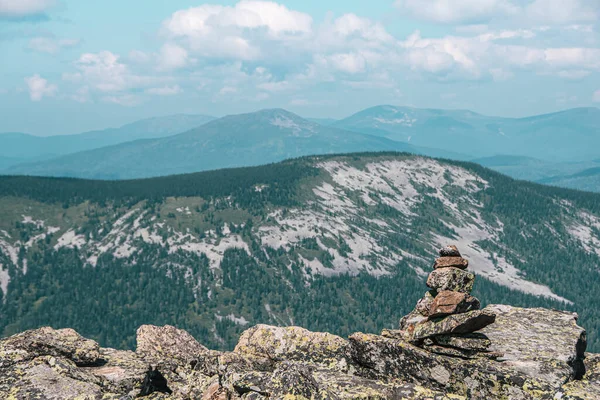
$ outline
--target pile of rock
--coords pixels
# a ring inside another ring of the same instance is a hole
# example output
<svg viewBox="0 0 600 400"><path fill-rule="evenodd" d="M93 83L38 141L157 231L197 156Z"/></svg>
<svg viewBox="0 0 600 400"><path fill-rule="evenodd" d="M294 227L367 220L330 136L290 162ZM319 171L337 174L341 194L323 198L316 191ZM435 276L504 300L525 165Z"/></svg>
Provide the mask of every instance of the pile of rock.
<svg viewBox="0 0 600 400"><path fill-rule="evenodd" d="M433 265L434 270L427 279L427 285L431 288L417 304L414 310L400 320L400 333L388 331L388 335L400 336L404 339L436 353L459 356L469 358L481 355L494 357L498 355L488 351L491 343L484 335L473 333L495 322L496 315L488 310L480 310L480 300L470 295L476 276L466 270L469 264L467 260L462 257L456 246L446 246L439 251L440 256Z"/></svg>

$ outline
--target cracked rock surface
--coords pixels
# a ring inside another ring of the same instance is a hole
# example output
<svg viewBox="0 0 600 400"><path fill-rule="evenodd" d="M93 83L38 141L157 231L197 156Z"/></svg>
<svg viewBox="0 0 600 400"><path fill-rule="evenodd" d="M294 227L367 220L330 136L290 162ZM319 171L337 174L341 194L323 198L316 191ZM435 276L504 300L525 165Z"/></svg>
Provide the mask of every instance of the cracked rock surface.
<svg viewBox="0 0 600 400"><path fill-rule="evenodd" d="M600 393L600 355L585 353L585 330L577 325L575 314L545 309L526 309L493 304L480 311L495 314L495 322L475 333L438 335L424 344L416 345L405 339L400 331L385 331L380 335L357 333L347 339L327 333L312 332L298 327L255 326L245 331L233 352L209 351L184 331L171 327L152 327L138 331L138 341L145 344L134 352L103 348L73 331L45 328L24 332L0 341L0 399L127 399L139 398L158 399L464 399L596 399ZM444 354L433 351L436 346L446 349ZM480 356L468 357L469 351ZM487 358L481 354L496 354Z"/></svg>

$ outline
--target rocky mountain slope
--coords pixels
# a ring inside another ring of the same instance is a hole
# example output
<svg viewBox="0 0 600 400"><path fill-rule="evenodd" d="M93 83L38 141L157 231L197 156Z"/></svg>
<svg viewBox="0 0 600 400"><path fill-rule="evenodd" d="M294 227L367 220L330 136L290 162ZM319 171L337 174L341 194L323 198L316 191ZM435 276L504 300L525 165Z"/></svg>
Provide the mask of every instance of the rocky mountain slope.
<svg viewBox="0 0 600 400"><path fill-rule="evenodd" d="M236 167L252 166L306 155L343 153L361 151L402 151L433 156L445 154L450 158L453 154L433 149L417 148L409 144L397 142L385 138L347 131L318 124L281 109L274 109L245 114L228 116L208 123L197 128L174 136L153 140L136 141L72 154L50 160L9 168L6 173L48 176L62 176L101 179L131 179Z"/></svg>
<svg viewBox="0 0 600 400"><path fill-rule="evenodd" d="M600 196L515 181L474 164L444 161L395 153L360 154L308 157L265 166L132 181L101 181L24 177L0 177L0 330L4 336L45 325L73 328L105 346L135 348L134 329L143 324L180 326L212 348L233 349L241 332L254 324L295 325L344 336L359 331L374 333L397 326L397 322L421 296L433 254L441 244L456 242L478 278L472 293L486 304L499 303L530 307L541 306L579 312L581 323L589 329L589 349L598 350L599 310L596 288L600 280Z"/></svg>
<svg viewBox="0 0 600 400"><path fill-rule="evenodd" d="M213 117L202 115L188 115L180 114L146 119L127 124L121 127L88 132L72 135L59 135L42 137L21 133L0 133L0 169L4 169L21 163L39 161L63 155L108 146L141 139L149 139L169 136L180 133L199 126L214 119Z"/></svg>
<svg viewBox="0 0 600 400"><path fill-rule="evenodd" d="M479 158L503 154L532 157L555 162L585 162L598 158L597 147L600 143L600 108L578 108L555 113L524 118L503 118L486 116L465 110L441 110L391 106L379 106L364 110L340 121L335 122L333 126L358 132L381 136L419 146L441 148Z"/></svg>

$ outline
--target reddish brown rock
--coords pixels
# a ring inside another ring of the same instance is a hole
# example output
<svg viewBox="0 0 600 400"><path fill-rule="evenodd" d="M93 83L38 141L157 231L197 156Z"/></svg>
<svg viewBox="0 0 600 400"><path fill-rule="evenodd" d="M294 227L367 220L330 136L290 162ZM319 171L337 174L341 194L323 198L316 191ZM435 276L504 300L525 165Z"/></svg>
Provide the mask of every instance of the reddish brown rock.
<svg viewBox="0 0 600 400"><path fill-rule="evenodd" d="M434 269L443 268L453 267L463 269L467 269L469 264L467 260L461 257L441 257L436 259L434 265Z"/></svg>
<svg viewBox="0 0 600 400"><path fill-rule="evenodd" d="M441 291L434 299L430 306L429 312L429 316L433 318L454 314L464 313L470 311L480 309L480 303L478 299L465 293L449 291Z"/></svg>

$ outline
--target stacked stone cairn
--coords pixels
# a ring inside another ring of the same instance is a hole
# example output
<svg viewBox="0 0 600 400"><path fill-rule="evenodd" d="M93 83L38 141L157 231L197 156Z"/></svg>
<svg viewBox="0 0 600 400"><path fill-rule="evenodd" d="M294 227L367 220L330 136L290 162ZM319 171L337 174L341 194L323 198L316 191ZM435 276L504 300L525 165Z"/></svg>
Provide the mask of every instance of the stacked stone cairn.
<svg viewBox="0 0 600 400"><path fill-rule="evenodd" d="M494 358L500 356L489 351L491 343L487 337L477 331L495 322L496 315L488 310L480 310L480 300L470 295L476 276L466 270L469 264L467 260L462 257L456 246L451 245L443 248L439 252L440 256L433 265L434 270L430 274L427 280L427 286L431 288L417 304L414 310L400 320L400 331L393 335L401 338L435 353L466 358L485 357Z"/></svg>

